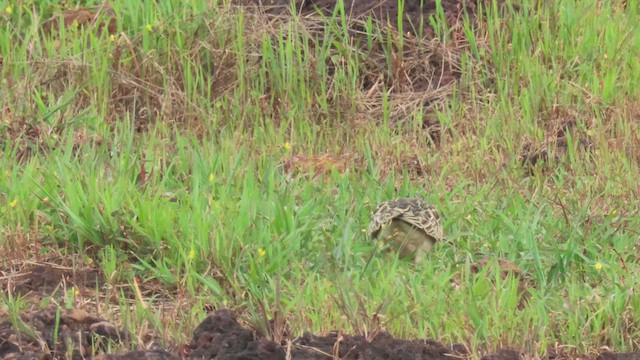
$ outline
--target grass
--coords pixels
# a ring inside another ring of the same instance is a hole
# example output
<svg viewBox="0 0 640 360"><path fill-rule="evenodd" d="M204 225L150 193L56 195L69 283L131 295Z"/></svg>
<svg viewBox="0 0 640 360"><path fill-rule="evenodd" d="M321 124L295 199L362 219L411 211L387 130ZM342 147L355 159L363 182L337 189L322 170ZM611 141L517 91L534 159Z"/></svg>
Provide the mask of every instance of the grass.
<svg viewBox="0 0 640 360"><path fill-rule="evenodd" d="M194 0L152 2L113 2L117 31L113 34L97 29L111 18L106 10L96 24L74 23L50 34L39 33L36 23L62 11L57 2L1 2L0 43L1 54L0 125L0 250L4 269L29 261L65 260L80 266L96 263L114 289L119 323L138 336L153 330L168 343L188 342L189 333L205 315L204 304L231 308L266 333L266 319L283 313L291 331L369 333L381 327L400 337L431 337L443 342L462 342L479 354L504 346L516 346L538 357L558 343L583 354L607 346L619 351L638 350L640 298L634 291L638 286L638 186L640 150L640 43L637 1L524 1L518 6L477 8L478 21L463 17L458 25L447 24L442 8L424 23L435 27L435 41L400 35L369 21L359 23L365 34L358 37L348 30L351 24L340 10L321 19L281 17L271 21L251 10ZM417 194L440 207L449 244L438 245L425 265L415 266L381 254L364 266L375 246L363 231L378 201ZM528 304L519 307L516 279L501 279L493 269L474 274L471 265L484 258L509 260L525 272L533 285ZM330 153L347 164L321 176L285 171L288 160ZM135 281L180 304L173 311L153 306L158 300L140 295L135 302L115 288L135 289ZM549 162L528 168L520 159L527 149L546 150ZM440 70L459 69L460 79L436 89ZM2 308L13 314L24 309L21 301L5 293ZM427 90L415 91L408 79L426 78L437 74ZM98 293L93 301L103 305L115 298ZM437 122L438 130L429 135L422 123ZM105 306L101 316L116 316ZM453 278L460 280L460 288L450 286Z"/></svg>

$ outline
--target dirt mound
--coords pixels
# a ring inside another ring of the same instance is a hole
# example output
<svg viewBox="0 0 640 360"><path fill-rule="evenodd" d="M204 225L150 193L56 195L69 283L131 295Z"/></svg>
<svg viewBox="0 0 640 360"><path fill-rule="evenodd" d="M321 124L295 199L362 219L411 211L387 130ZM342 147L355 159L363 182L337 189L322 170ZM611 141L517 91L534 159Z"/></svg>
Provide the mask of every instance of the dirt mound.
<svg viewBox="0 0 640 360"><path fill-rule="evenodd" d="M231 311L224 309L211 313L194 331L192 342L179 347L177 354L158 348L132 351L119 355L106 354L108 343L126 343L129 339L129 333L118 329L103 319L91 316L83 310L62 310L53 306L44 310L26 313L11 322L6 315L0 324L0 359L32 359L65 358L79 359L91 357L102 360L157 359L253 359L257 360L286 359L365 359L369 360L386 359L468 359L472 357L463 345L446 346L433 340L425 339L402 340L383 332L368 337L345 335L339 332L323 336L307 335L278 343L258 335L252 330L241 325ZM523 358L520 351L513 349L501 349L494 353L483 356L482 360L518 360ZM596 360L623 360L640 359L640 353L613 353L608 351L596 356ZM556 355L556 359L565 358Z"/></svg>
<svg viewBox="0 0 640 360"><path fill-rule="evenodd" d="M94 351L105 351L107 343L125 341L130 337L127 333L118 330L106 320L91 316L86 311L77 309L64 310L52 305L44 310L29 312L21 315L19 319L9 320L8 316L4 316L0 325L0 359L30 359L65 358L70 355L72 359L80 359L92 356Z"/></svg>
<svg viewBox="0 0 640 360"><path fill-rule="evenodd" d="M317 360L334 358L347 359L368 359L372 360L393 358L398 360L409 359L448 359L452 355L460 356L466 353L464 346L449 347L432 340L404 340L395 338L388 334L383 332L369 338L362 336L349 336L337 332L324 336L317 336L308 333L301 337L280 344L261 338L257 338L255 333L241 326L229 310L221 310L210 315L196 328L192 342L184 347L184 352L191 358L220 359L234 358L241 359L302 359Z"/></svg>
<svg viewBox="0 0 640 360"><path fill-rule="evenodd" d="M193 340L182 348L182 352L187 358L204 359L285 359L285 350L274 342L262 338L257 338L254 333L250 330L241 326L236 320L231 311L225 309L210 314L194 331Z"/></svg>
<svg viewBox="0 0 640 360"><path fill-rule="evenodd" d="M436 359L467 358L466 347L459 345L448 347L431 339L423 339L405 340L395 338L388 333L382 332L371 339L361 336L351 336L334 333L327 336L315 336L307 333L301 338L294 341L291 353L293 359L316 359L321 360L333 358L348 359L370 359L374 360L393 359L401 360L408 359Z"/></svg>
<svg viewBox="0 0 640 360"><path fill-rule="evenodd" d="M225 309L212 312L195 328L190 342L182 345L174 344L168 352L155 336L142 334L145 349L126 352L118 355L108 353L119 351L114 349L130 349L131 344L140 343L134 341L128 331L121 330L107 320L93 315L83 309L74 308L64 309L59 305L69 293L69 289L95 297L95 292L104 282L103 275L95 269L72 269L58 265L46 264L27 266L11 272L11 276L0 277L0 287L5 295L11 298L18 296L32 304L42 304L45 298L50 305L43 309L26 311L19 314L12 314L10 309L0 310L0 359L53 359L57 358L115 360L147 359L151 360L174 359L253 359L257 360L286 359L398 359L469 359L474 356L462 344L446 345L430 339L399 339L383 331L363 336L334 332L324 335L305 334L300 337L290 337L288 331L278 332L272 329L274 334L282 333L277 342L249 327L243 326L232 311ZM555 354L551 348L548 358L559 359L640 360L640 353L616 353L605 351L599 355ZM483 355L482 360L519 360L526 357L518 349L500 349L493 353ZM497 264L508 274L521 275L520 270L507 262L502 261ZM481 269L488 262L480 262L475 271Z"/></svg>

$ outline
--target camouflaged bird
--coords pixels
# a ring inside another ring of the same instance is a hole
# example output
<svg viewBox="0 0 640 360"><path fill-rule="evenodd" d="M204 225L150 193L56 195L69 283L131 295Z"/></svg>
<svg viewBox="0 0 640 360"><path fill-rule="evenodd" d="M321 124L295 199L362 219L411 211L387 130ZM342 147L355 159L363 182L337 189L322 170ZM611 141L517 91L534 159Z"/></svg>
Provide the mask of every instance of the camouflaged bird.
<svg viewBox="0 0 640 360"><path fill-rule="evenodd" d="M382 203L375 212L369 226L369 233L372 238L379 238L394 250L399 252L401 258L413 256L414 262L421 262L437 241L444 240L443 230L437 209L421 199L409 198L401 198Z"/></svg>

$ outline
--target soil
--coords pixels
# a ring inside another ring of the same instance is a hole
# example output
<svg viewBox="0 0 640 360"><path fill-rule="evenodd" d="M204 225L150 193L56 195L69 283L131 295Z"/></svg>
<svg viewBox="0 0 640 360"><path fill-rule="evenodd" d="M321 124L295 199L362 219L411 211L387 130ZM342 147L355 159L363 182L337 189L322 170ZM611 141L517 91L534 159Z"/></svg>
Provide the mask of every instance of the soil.
<svg viewBox="0 0 640 360"><path fill-rule="evenodd" d="M399 12L397 0L378 0L372 1L350 0L344 0L344 10L351 18L362 18L370 15L381 21L387 21L396 26ZM436 12L436 0L405 0L402 15L404 31L410 31L413 27L417 27L422 16L424 24L429 24L428 17ZM481 0L441 0L442 8L449 21L458 18L465 10L470 14L475 14L477 2L485 2ZM295 11L302 15L312 14L319 10L326 14L331 14L335 7L337 0L295 0ZM262 7L266 13L279 14L290 11L291 0L239 0L236 2L245 5L254 5Z"/></svg>
<svg viewBox="0 0 640 360"><path fill-rule="evenodd" d="M42 264L21 269L20 273L11 277L11 282L6 285L11 286L11 291L19 296L40 297L52 294L64 289L68 289L70 283L80 289L93 289L101 287L104 283L102 275L97 269L87 268L75 271L71 268L49 264ZM3 291L8 290L3 286Z"/></svg>
<svg viewBox="0 0 640 360"><path fill-rule="evenodd" d="M185 344L174 344L169 348L163 348L159 342L146 341L148 349L131 351L120 354L108 354L109 349L114 349L113 344L120 344L123 348L132 343L129 333L120 329L105 319L90 314L94 306L86 304L86 308L63 309L58 304L63 302L65 289L76 288L80 292L89 293L99 288L98 284L105 284L101 273L93 269L81 269L73 271L67 267L47 265L33 265L21 271L0 277L0 283L4 295L19 296L33 304L41 303L45 299L54 299L44 310L34 306L12 321L9 313L0 311L0 359L57 359L61 358L82 359L90 358L103 360L112 359L132 360L137 359L235 359L239 360L304 359L314 360L335 359L399 360L410 359L472 359L472 354L461 344L446 345L431 339L399 339L383 331L366 336L345 334L340 332L319 335L307 333L299 337L290 337L286 331L279 341L274 341L251 328L243 325L231 310L223 309L212 311L193 331L192 340ZM554 359L575 358L601 360L640 360L640 353L616 353L605 351L600 354L564 356L555 353L547 356ZM519 360L527 357L520 350L506 348L483 356L481 360ZM506 271L516 271L508 266Z"/></svg>

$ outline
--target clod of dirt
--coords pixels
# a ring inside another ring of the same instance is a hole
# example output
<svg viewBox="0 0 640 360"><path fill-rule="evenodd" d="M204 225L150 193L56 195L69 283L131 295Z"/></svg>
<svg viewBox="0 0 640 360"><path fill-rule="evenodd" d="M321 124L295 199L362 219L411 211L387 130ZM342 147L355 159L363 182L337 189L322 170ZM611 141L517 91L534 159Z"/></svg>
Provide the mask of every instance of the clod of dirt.
<svg viewBox="0 0 640 360"><path fill-rule="evenodd" d="M20 353L20 347L16 344L8 340L1 340L0 343L0 358L5 359L7 355Z"/></svg>
<svg viewBox="0 0 640 360"><path fill-rule="evenodd" d="M636 352L628 353L615 353L608 351L602 353L595 359L598 360L640 360L640 353Z"/></svg>
<svg viewBox="0 0 640 360"><path fill-rule="evenodd" d="M512 349L502 349L492 354L486 355L481 358L481 360L519 360L524 359L520 351Z"/></svg>
<svg viewBox="0 0 640 360"><path fill-rule="evenodd" d="M448 347L433 340L425 339L406 340L394 338L390 334L384 332L377 334L372 340L362 336L351 336L334 333L327 336L315 336L308 334L293 342L293 349L290 354L292 359L314 359L323 360L335 358L344 359L358 359L377 360L390 359L399 360L412 359L421 360L434 359L451 360L452 356L464 357L464 353L460 353L460 347Z"/></svg>
<svg viewBox="0 0 640 360"><path fill-rule="evenodd" d="M251 331L240 325L231 311L224 309L210 314L194 331L193 340L182 348L183 355L188 358L203 359L285 359L285 353L282 347L274 342L264 339L260 339Z"/></svg>
<svg viewBox="0 0 640 360"><path fill-rule="evenodd" d="M99 335L94 329L101 328L110 328L115 329L114 325L110 325L103 319L93 317L83 310L78 309L68 310L61 310L53 305L44 310L26 313L21 315L19 320L27 330L17 330L12 322L5 318L0 325L0 354L3 359L39 358L65 358L70 354L74 360L91 356L96 349L106 349L105 345L110 341L119 342L128 339L128 333L116 330ZM94 324L100 324L97 328Z"/></svg>
<svg viewBox="0 0 640 360"><path fill-rule="evenodd" d="M180 358L175 355L171 353L167 352L163 350L143 350L139 351L132 351L122 355L110 355L102 354L91 359L96 360L135 360L139 359L146 360L177 360Z"/></svg>

